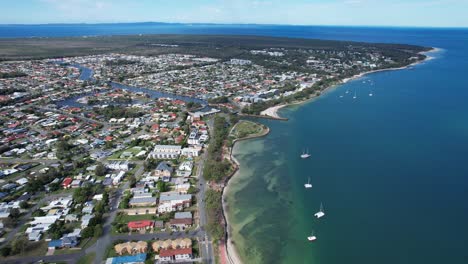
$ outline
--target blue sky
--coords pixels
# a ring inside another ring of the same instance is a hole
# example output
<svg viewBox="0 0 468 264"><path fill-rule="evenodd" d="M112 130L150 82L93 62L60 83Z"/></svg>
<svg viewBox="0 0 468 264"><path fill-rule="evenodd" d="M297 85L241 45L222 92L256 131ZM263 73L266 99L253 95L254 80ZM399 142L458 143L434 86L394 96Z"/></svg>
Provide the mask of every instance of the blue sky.
<svg viewBox="0 0 468 264"><path fill-rule="evenodd" d="M325 25L337 25L402 26L455 27L468 27L468 0L309 0L163 0L1 0L1 9L0 24L72 23L131 22L145 22L149 21L168 22L181 22L194 23L198 22L215 23L247 23L280 24Z"/></svg>

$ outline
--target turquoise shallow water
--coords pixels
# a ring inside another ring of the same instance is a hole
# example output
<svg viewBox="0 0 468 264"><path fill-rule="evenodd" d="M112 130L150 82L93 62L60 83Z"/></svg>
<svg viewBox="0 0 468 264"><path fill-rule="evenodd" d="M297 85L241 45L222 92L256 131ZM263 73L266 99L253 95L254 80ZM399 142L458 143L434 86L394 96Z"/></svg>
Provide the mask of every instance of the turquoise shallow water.
<svg viewBox="0 0 468 264"><path fill-rule="evenodd" d="M283 109L280 113L291 120L284 122L261 120L271 128L271 133L263 138L242 142L235 147L235 154L242 165L239 176L231 181L232 188L228 196L229 211L234 229L234 240L247 263L468 263L468 169L467 165L468 149L468 50L468 34L442 31L426 35L403 29L399 34L393 32L395 41L440 47L444 50L435 54L435 59L407 70L380 72L348 83L330 91L316 101ZM312 216L319 209L320 201L324 203L327 216L317 221ZM298 155L307 146L313 156L307 160L301 160ZM309 243L305 238L314 229L318 237L317 243ZM303 186L309 176L312 180L313 188L306 191ZM352 99L353 92L357 92L357 99Z"/></svg>

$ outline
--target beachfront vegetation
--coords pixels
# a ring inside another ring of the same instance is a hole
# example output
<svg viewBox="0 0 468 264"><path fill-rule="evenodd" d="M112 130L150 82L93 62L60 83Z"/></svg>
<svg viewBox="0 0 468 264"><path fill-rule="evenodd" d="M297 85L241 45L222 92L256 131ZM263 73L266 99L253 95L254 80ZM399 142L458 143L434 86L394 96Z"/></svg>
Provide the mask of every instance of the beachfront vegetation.
<svg viewBox="0 0 468 264"><path fill-rule="evenodd" d="M327 80L322 80L318 82L311 87L305 89L292 95L283 97L276 99L255 103L243 108L242 111L243 114L254 115L259 115L260 113L268 108L276 105L294 103L292 102L297 102L309 99L315 96L320 95L322 91L331 86L339 83L338 79L325 79Z"/></svg>
<svg viewBox="0 0 468 264"><path fill-rule="evenodd" d="M412 45L390 44L374 44L357 42L308 39L280 38L257 36L201 35L148 35L142 36L135 35L131 36L98 36L91 38L72 37L60 38L0 39L0 60L33 59L56 57L66 57L96 54L101 54L113 52L128 53L139 55L153 56L170 53L187 54L220 58L226 60L233 57L246 58L252 58L256 61L261 59L250 55L249 50L253 49L274 48L297 49L319 49L340 51L352 49L356 51L378 49L385 55L391 55L396 58L401 58L401 62L408 58L408 52L415 53L428 50L428 48ZM296 57L299 62L305 58L298 53ZM172 47L165 47L160 44L168 44ZM121 61L117 63L123 64L127 61ZM161 45L153 45L156 43ZM272 65L276 65L273 61Z"/></svg>
<svg viewBox="0 0 468 264"><path fill-rule="evenodd" d="M222 205L221 201L222 197L222 193L211 189L207 190L205 195L205 199L207 214L208 223L207 225L207 229L210 233L215 241L222 239L224 235L224 229L219 220L222 218Z"/></svg>
<svg viewBox="0 0 468 264"><path fill-rule="evenodd" d="M208 158L205 165L203 173L206 180L212 180L217 182L224 178L228 174L231 169L231 165L229 161L223 159L223 145L228 136L229 130L229 124L225 117L224 117L218 115L214 117L214 132L209 145L208 150Z"/></svg>

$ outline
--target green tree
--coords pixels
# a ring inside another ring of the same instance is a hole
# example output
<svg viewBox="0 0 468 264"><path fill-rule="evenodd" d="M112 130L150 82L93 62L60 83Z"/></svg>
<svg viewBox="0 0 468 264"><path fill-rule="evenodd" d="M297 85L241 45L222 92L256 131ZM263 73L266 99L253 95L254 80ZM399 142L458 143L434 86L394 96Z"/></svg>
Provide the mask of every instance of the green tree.
<svg viewBox="0 0 468 264"><path fill-rule="evenodd" d="M131 188L135 187L136 185L136 181L137 183L136 177L133 175L132 174L129 178L129 184Z"/></svg>
<svg viewBox="0 0 468 264"><path fill-rule="evenodd" d="M9 217L14 220L18 219L20 216L20 210L17 208L13 208L10 210L10 214Z"/></svg>
<svg viewBox="0 0 468 264"><path fill-rule="evenodd" d="M106 167L103 164L99 162L96 166L95 171L95 175L98 176L103 176L105 175L107 170L106 171Z"/></svg>
<svg viewBox="0 0 468 264"><path fill-rule="evenodd" d="M92 187L90 186L85 186L87 187L76 188L73 194L73 199L76 204L80 204L85 202L88 200L89 196L93 194Z"/></svg>
<svg viewBox="0 0 468 264"><path fill-rule="evenodd" d="M67 160L71 158L72 156L71 150L73 146L69 144L66 140L62 139L58 141L56 145L56 154L57 158L64 160Z"/></svg>
<svg viewBox="0 0 468 264"><path fill-rule="evenodd" d="M157 190L158 188L159 192L163 192L167 191L167 185L166 183L162 181L158 181L157 186Z"/></svg>
<svg viewBox="0 0 468 264"><path fill-rule="evenodd" d="M85 228L82 231L81 236L83 239L93 237L94 235L94 227L89 226Z"/></svg>
<svg viewBox="0 0 468 264"><path fill-rule="evenodd" d="M28 202L24 201L21 201L19 205L21 209L27 209L29 206Z"/></svg>
<svg viewBox="0 0 468 264"><path fill-rule="evenodd" d="M17 254L19 253L23 254L25 251L29 243L27 238L23 235L21 235L13 240L12 243L12 250L13 254Z"/></svg>
<svg viewBox="0 0 468 264"><path fill-rule="evenodd" d="M98 238L99 237L103 234L103 228L101 224L97 224L94 228L94 237Z"/></svg>
<svg viewBox="0 0 468 264"><path fill-rule="evenodd" d="M12 248L8 245L0 249L0 254L4 257L6 257L10 255L12 251Z"/></svg>
<svg viewBox="0 0 468 264"><path fill-rule="evenodd" d="M198 191L197 188L193 187L195 186L190 186L187 192L190 194L194 194Z"/></svg>

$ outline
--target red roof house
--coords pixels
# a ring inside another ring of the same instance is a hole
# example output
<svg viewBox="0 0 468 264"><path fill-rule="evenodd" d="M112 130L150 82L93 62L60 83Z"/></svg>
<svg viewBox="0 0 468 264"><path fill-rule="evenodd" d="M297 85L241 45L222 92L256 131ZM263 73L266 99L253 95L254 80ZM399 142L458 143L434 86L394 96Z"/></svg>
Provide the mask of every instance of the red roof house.
<svg viewBox="0 0 468 264"><path fill-rule="evenodd" d="M68 177L63 180L62 185L64 188L68 188L70 187L73 180L72 178Z"/></svg>
<svg viewBox="0 0 468 264"><path fill-rule="evenodd" d="M128 228L131 230L139 230L153 228L154 226L154 221L148 220L143 220L139 221L134 221L128 222Z"/></svg>
<svg viewBox="0 0 468 264"><path fill-rule="evenodd" d="M159 256L164 258L177 256L178 255L192 255L192 248L180 248L178 249L161 249L160 252Z"/></svg>

